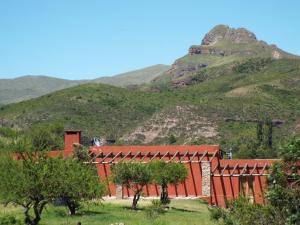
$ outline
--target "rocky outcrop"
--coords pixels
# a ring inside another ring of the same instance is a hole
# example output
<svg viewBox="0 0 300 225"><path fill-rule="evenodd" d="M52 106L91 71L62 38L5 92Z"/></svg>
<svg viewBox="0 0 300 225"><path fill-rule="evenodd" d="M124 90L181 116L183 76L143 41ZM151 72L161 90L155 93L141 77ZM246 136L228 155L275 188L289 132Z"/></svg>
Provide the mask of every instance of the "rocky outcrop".
<svg viewBox="0 0 300 225"><path fill-rule="evenodd" d="M257 40L255 34L251 32L244 28L241 28L235 29L225 25L218 25L213 28L210 32L206 34L202 41L201 45L214 45L216 44L220 41L229 41L233 43L239 44L240 43L247 43L256 42Z"/></svg>
<svg viewBox="0 0 300 225"><path fill-rule="evenodd" d="M218 44L225 43L226 45L239 44L259 43L262 45L268 45L265 43L257 41L255 34L251 32L244 28L233 29L228 26L223 25L219 25L214 27L210 32L206 34L201 43L201 45L194 45L189 48L189 55L200 54L206 54L222 56L229 56L234 54L245 55L254 55L255 53L254 51L242 49L229 49L222 47L218 46Z"/></svg>
<svg viewBox="0 0 300 225"><path fill-rule="evenodd" d="M189 53L190 55L199 54L215 55L220 56L240 55L255 55L256 53L255 51L247 50L226 50L215 48L207 48L206 46L200 45L199 46L195 45L189 48Z"/></svg>

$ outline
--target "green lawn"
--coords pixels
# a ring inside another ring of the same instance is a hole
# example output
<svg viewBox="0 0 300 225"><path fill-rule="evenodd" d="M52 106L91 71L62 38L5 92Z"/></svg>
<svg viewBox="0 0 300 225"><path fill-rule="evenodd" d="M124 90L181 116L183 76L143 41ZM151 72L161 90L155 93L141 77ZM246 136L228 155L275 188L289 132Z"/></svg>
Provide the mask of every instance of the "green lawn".
<svg viewBox="0 0 300 225"><path fill-rule="evenodd" d="M169 224L176 225L213 225L214 223L210 220L207 205L199 200L173 200L170 205L170 209L164 214L155 219L146 218L145 209L150 204L150 200L141 200L139 204L139 210L134 211L129 208L130 204L130 200L108 200L99 205L90 204L83 207L77 216L69 216L65 207L58 207L48 206L43 213L42 218L41 225L59 225L72 224L76 225L80 221L84 225L108 225L118 223L123 223L126 225L152 225L156 224L165 225ZM7 207L0 206L0 216L7 215L16 215L18 219L23 219L22 208L15 207L11 206Z"/></svg>

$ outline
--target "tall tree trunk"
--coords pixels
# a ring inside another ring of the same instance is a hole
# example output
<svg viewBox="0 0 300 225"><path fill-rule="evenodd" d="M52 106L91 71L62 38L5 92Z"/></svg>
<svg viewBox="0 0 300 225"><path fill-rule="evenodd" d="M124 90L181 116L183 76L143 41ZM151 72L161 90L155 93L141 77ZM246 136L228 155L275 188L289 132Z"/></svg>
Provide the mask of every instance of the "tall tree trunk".
<svg viewBox="0 0 300 225"><path fill-rule="evenodd" d="M162 204L168 204L169 200L168 195L167 184L162 184L161 187L161 194L160 199Z"/></svg>
<svg viewBox="0 0 300 225"><path fill-rule="evenodd" d="M28 206L30 205L26 206L24 214L25 216L24 223L30 225L32 224L31 217L29 214L30 206Z"/></svg>
<svg viewBox="0 0 300 225"><path fill-rule="evenodd" d="M33 206L34 216L34 218L31 217L29 213L30 207L31 206L26 207L26 209L24 213L25 215L25 221L24 219L25 224L30 225L38 225L41 219L41 214L44 207L47 203L45 202L35 202Z"/></svg>
<svg viewBox="0 0 300 225"><path fill-rule="evenodd" d="M76 214L76 210L79 206L79 203L77 201L67 198L65 199L64 200L69 210L70 215L74 215Z"/></svg>
<svg viewBox="0 0 300 225"><path fill-rule="evenodd" d="M68 207L70 215L75 215L76 213L76 207L73 205L68 205Z"/></svg>
<svg viewBox="0 0 300 225"><path fill-rule="evenodd" d="M137 204L140 198L140 193L136 193L134 196L132 204L132 209L136 210L137 208Z"/></svg>

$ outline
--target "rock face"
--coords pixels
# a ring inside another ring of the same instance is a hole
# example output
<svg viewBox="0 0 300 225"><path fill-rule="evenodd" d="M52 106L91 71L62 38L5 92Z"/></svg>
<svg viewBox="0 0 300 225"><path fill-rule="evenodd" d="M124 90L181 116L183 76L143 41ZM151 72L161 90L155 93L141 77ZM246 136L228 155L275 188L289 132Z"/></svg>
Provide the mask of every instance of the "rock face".
<svg viewBox="0 0 300 225"><path fill-rule="evenodd" d="M283 58L300 58L282 50L275 45L270 45L263 41L257 39L255 34L244 28L234 28L224 25L217 25L206 34L199 45L193 45L189 48L188 53L174 62L171 68L161 76L156 78L153 82L158 84L166 82L170 82L173 87L178 88L197 83L207 80L224 73L214 68L220 68L220 70L226 70L234 67L234 64L250 58L272 58L276 60ZM215 72L210 72L212 68Z"/></svg>
<svg viewBox="0 0 300 225"><path fill-rule="evenodd" d="M240 49L234 49L236 48L231 49L226 48L226 46L241 44L245 44L258 43L267 46L267 43L257 41L255 34L251 32L244 28L240 28L236 29L228 26L222 25L218 25L213 28L210 32L206 34L202 40L201 45L194 45L189 48L189 54L192 55L199 54L203 54L221 56L229 56L235 54L248 56L246 55L253 55L256 53L250 50ZM225 49L224 47L225 44Z"/></svg>
<svg viewBox="0 0 300 225"><path fill-rule="evenodd" d="M230 42L239 44L240 43L247 43L256 42L257 40L255 34L251 32L244 28L241 28L235 29L225 25L218 25L213 28L210 32L206 34L201 43L201 45L213 45L217 44L220 40L226 41L230 41Z"/></svg>

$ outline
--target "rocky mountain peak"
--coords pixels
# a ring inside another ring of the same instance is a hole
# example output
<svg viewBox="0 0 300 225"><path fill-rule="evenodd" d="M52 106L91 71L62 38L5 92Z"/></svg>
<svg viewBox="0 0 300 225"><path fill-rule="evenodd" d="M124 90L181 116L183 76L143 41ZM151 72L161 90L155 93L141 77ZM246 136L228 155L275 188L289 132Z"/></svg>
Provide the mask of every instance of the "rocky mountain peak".
<svg viewBox="0 0 300 225"><path fill-rule="evenodd" d="M235 29L225 25L217 25L211 30L206 34L202 41L201 45L214 45L221 41L229 41L233 43L247 43L256 42L257 40L255 34L251 32L244 28L239 28Z"/></svg>

